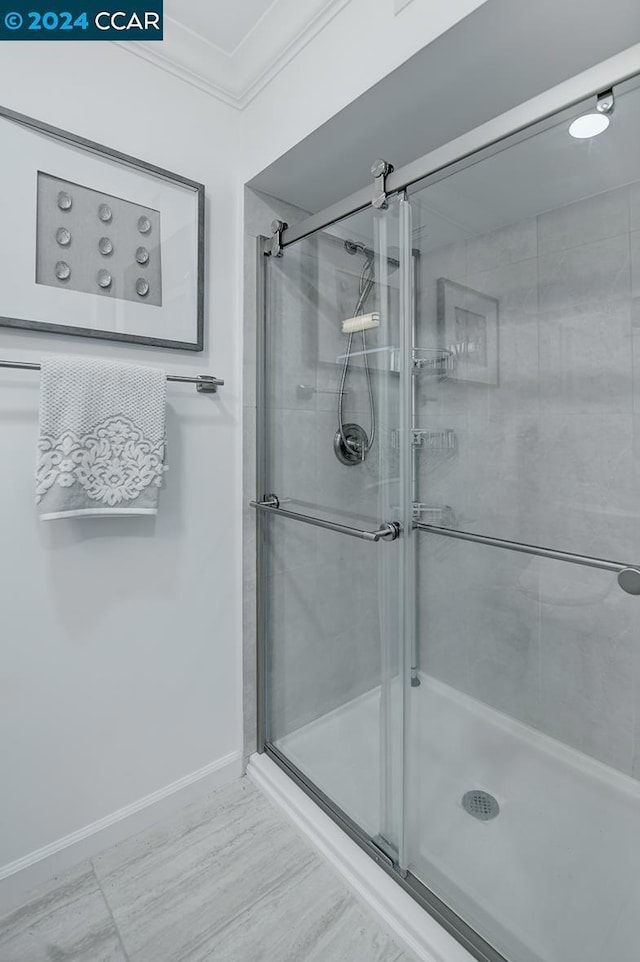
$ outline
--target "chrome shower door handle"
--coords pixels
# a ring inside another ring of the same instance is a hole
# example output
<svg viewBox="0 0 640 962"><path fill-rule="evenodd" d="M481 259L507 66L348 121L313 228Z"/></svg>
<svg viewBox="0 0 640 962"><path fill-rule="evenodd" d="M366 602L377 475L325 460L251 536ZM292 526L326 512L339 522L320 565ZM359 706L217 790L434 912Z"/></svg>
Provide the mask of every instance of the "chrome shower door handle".
<svg viewBox="0 0 640 962"><path fill-rule="evenodd" d="M381 540L386 541L393 541L399 539L401 532L401 527L400 522L385 522L376 532L364 532L371 536L370 540L377 541Z"/></svg>
<svg viewBox="0 0 640 962"><path fill-rule="evenodd" d="M618 572L617 577L619 586L627 593L633 595L640 595L640 571L639 567L627 566Z"/></svg>
<svg viewBox="0 0 640 962"><path fill-rule="evenodd" d="M277 514L282 517L363 540L376 543L380 541L393 541L399 539L401 532L401 526L399 522L383 522L377 530L362 529L295 512L281 508L279 499L274 495L270 495L263 501L251 501L250 506L260 511Z"/></svg>

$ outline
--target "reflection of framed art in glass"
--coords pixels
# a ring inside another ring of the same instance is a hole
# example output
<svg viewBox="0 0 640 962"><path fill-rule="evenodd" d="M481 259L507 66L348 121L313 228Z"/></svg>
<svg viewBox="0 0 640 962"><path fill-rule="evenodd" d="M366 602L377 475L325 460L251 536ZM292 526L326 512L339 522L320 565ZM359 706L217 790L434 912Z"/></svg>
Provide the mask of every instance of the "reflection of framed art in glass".
<svg viewBox="0 0 640 962"><path fill-rule="evenodd" d="M3 151L0 160L4 188L0 202L0 214L3 227L0 242L0 325L196 351L203 350L204 290L204 189L203 185L0 107Z"/></svg>
<svg viewBox="0 0 640 962"><path fill-rule="evenodd" d="M454 379L497 386L499 381L499 302L494 298L445 278L439 278L437 283L438 327L441 348L452 352L456 363L448 376Z"/></svg>
<svg viewBox="0 0 640 962"><path fill-rule="evenodd" d="M305 325L309 362L315 368L342 369L347 342L341 323L352 318L358 303L367 250L374 256L373 286L362 308L362 314L378 314L379 325L366 330L366 347L369 366L373 370L398 372L398 335L400 288L402 277L398 252L390 252L387 258L388 263L387 284L382 284L378 279L378 256L369 245L366 235L358 236L358 249L355 257L343 237L325 231L312 241L307 240L306 249L302 252L299 270L306 273L307 289L315 292L309 323ZM352 356L355 369L363 365L363 352L360 334L356 332ZM412 249L412 271L413 279L418 277L418 262L420 251ZM418 293L414 283L414 310L418 303Z"/></svg>

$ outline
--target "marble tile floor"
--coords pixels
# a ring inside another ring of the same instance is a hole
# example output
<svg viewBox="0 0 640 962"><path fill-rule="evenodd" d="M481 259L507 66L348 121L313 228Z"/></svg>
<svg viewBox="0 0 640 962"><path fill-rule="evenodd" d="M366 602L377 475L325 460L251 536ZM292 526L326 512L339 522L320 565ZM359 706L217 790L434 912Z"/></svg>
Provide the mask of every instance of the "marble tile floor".
<svg viewBox="0 0 640 962"><path fill-rule="evenodd" d="M122 842L35 892L29 901L0 921L0 962L260 962L410 962L411 958L386 932L367 908L352 896L336 873L317 855L296 829L246 777L221 789L149 831Z"/></svg>

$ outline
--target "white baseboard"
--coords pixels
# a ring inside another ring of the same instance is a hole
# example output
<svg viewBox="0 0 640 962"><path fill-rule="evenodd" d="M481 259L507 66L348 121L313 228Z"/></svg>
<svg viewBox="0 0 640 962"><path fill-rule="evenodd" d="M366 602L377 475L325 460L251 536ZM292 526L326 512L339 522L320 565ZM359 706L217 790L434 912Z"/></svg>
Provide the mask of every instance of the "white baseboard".
<svg viewBox="0 0 640 962"><path fill-rule="evenodd" d="M233 752L174 782L102 818L19 859L0 867L0 916L19 905L32 890L49 881L59 874L130 836L146 830L199 798L241 776L243 768L242 752Z"/></svg>
<svg viewBox="0 0 640 962"><path fill-rule="evenodd" d="M246 774L266 795L282 809L319 852L341 876L353 893L368 906L386 928L419 962L472 962L472 957L407 893L354 842L266 755L253 754L249 762Z"/></svg>

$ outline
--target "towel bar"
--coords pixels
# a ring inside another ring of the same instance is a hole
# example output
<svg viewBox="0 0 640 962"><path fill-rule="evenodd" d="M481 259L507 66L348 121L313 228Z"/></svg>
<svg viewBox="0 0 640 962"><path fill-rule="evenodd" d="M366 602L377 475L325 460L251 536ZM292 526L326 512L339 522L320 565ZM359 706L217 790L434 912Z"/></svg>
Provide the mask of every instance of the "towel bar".
<svg viewBox="0 0 640 962"><path fill-rule="evenodd" d="M174 382L192 383L196 384L196 389L198 393L216 393L218 387L224 385L224 380L208 375L186 376L168 374L166 380ZM31 370L40 370L42 366L38 363L0 360L0 367Z"/></svg>

